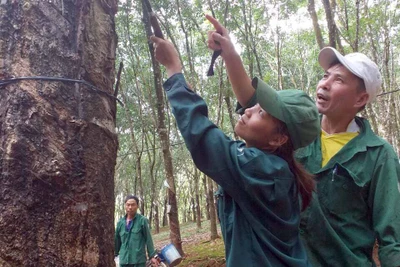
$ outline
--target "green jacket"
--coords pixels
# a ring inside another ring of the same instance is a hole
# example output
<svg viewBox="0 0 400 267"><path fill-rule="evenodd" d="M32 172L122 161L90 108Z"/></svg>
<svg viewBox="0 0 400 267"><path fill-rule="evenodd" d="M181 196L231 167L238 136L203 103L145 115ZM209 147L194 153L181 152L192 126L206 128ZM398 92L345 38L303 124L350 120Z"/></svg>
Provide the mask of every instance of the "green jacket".
<svg viewBox="0 0 400 267"><path fill-rule="evenodd" d="M116 227L115 236L115 256L119 256L119 262L122 266L122 264L136 264L145 263L147 259L145 246L147 246L147 250L149 258L153 257L156 253L153 243L151 235L147 218L137 213L133 220L133 224L129 232L126 229L126 216L122 217L118 222Z"/></svg>
<svg viewBox="0 0 400 267"><path fill-rule="evenodd" d="M347 144L322 168L321 144L320 137L308 147L298 150L296 157L305 167L309 171L316 175L317 187L311 204L306 211L302 213L301 226L301 235L308 252L311 261L314 266L374 266L371 256L375 239L379 241L379 256L382 266L400 266L400 168L398 159L392 147L385 141L373 133L367 120L356 117L356 122L361 130L360 134Z"/></svg>
<svg viewBox="0 0 400 267"><path fill-rule="evenodd" d="M222 188L219 192L218 210L221 228L225 244L227 266L267 267L292 266L300 267L309 265L304 247L301 243L298 230L300 215L300 208L296 181L287 164L283 159L255 148L247 148L243 142L230 139L215 125L209 120L207 107L203 99L189 89L182 74L175 74L166 81L164 85L177 124L195 163L199 169L218 183Z"/></svg>

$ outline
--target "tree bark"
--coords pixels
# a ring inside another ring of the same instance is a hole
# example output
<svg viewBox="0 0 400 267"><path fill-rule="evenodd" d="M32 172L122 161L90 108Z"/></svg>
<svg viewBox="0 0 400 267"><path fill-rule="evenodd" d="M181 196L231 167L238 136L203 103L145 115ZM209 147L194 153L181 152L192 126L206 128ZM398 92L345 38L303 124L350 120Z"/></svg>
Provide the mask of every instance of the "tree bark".
<svg viewBox="0 0 400 267"><path fill-rule="evenodd" d="M216 213L216 209L213 199L214 201L213 188L213 181L210 179L212 178L207 177L208 185L208 196L210 203L209 201L210 207L209 205L210 211L210 239L213 240L217 239L219 236L218 237L217 226L217 222L216 224L217 218Z"/></svg>
<svg viewBox="0 0 400 267"><path fill-rule="evenodd" d="M167 192L166 195L164 199L163 208L164 206L163 213L162 226L164 227L168 225L168 220L167 220L168 218L167 213L168 197L168 190L165 192Z"/></svg>
<svg viewBox="0 0 400 267"><path fill-rule="evenodd" d="M316 36L316 40L319 47L321 50L325 46L320 27L318 22L318 18L317 14L315 10L315 4L314 0L308 0L308 11L312 20L313 24L314 31Z"/></svg>
<svg viewBox="0 0 400 267"><path fill-rule="evenodd" d="M284 86L283 81L282 63L281 52L281 45L282 47L281 41L281 37L280 28L278 25L276 28L276 35L275 50L275 54L277 65L278 86L279 91L280 90L283 90Z"/></svg>
<svg viewBox="0 0 400 267"><path fill-rule="evenodd" d="M336 25L334 21L334 17L329 0L322 0L322 2L324 6L328 28L329 34L328 33L329 39L329 46L336 48Z"/></svg>
<svg viewBox="0 0 400 267"><path fill-rule="evenodd" d="M356 0L356 31L354 45L354 51L357 52L358 52L359 48L359 41L360 23L360 0Z"/></svg>
<svg viewBox="0 0 400 267"><path fill-rule="evenodd" d="M74 1L70 0L56 1L4 1L0 2L0 78L36 76L59 77L82 80L94 85L97 89L80 83L37 80L27 80L0 87L0 251L0 266L113 266L114 204L114 172L118 143L115 131L116 100L112 97L113 92L116 39L114 18L117 8L117 1Z"/></svg>
<svg viewBox="0 0 400 267"><path fill-rule="evenodd" d="M192 196L191 198L191 211L193 215L192 216L192 221L195 222L196 222L196 215L197 217L196 209L195 200Z"/></svg>
<svg viewBox="0 0 400 267"><path fill-rule="evenodd" d="M198 230L201 229L201 213L200 206L199 187L199 182L200 178L199 176L199 172L195 166L193 166L195 171L194 173L195 179L195 203L196 219L196 225Z"/></svg>
<svg viewBox="0 0 400 267"><path fill-rule="evenodd" d="M148 161L149 161L149 174L151 191L150 192L150 206L149 221L150 225L151 225L154 216L155 232L155 233L159 233L158 207L157 200L157 194L156 190L157 180L155 174L156 155L155 142L155 135L156 135L155 131L152 132L145 135L145 143ZM149 142L151 143L152 147L150 148Z"/></svg>
<svg viewBox="0 0 400 267"><path fill-rule="evenodd" d="M209 220L210 220L210 206L212 203L212 198L210 201L208 193L207 178L207 177L204 173L203 178L203 182L204 192L206 199L206 219Z"/></svg>

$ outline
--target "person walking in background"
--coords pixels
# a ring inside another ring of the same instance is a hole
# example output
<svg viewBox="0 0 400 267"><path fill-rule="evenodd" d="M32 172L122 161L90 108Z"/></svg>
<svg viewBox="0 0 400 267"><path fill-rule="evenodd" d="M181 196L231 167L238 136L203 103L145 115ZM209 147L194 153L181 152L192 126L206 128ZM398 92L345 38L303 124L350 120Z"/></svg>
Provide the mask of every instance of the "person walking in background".
<svg viewBox="0 0 400 267"><path fill-rule="evenodd" d="M158 261L153 257L158 254L154 247L147 218L138 213L137 213L139 202L139 200L136 196L128 195L125 200L125 207L126 215L119 220L116 227L115 236L115 257L118 257L118 260L121 267L145 267L147 258L149 258L154 266L158 266ZM146 255L146 246L147 248L147 253L148 257Z"/></svg>
<svg viewBox="0 0 400 267"><path fill-rule="evenodd" d="M227 267L246 266L274 267L281 266L310 266L307 256L299 237L300 203L301 195L303 209L308 205L314 185L313 178L294 159L294 150L309 144L320 134L320 126L318 112L313 101L303 91L295 90L276 91L257 78L252 81L257 93L258 104L245 110L235 127L235 131L245 142L232 140L209 120L207 106L201 97L193 92L185 81L177 52L171 42L153 36L151 39L154 43L156 59L166 67L168 79L164 84L167 96L180 131L197 167L221 186L218 195L218 213L225 245L226 263Z"/></svg>
<svg viewBox="0 0 400 267"><path fill-rule="evenodd" d="M398 158L392 147L385 141L373 133L367 119L356 116L366 105L374 100L381 85L381 75L376 64L362 53L353 53L343 56L333 48L327 47L320 51L318 61L325 72L317 87L316 105L321 116L321 133L311 144L296 151L296 158L310 172L315 175L316 187L310 205L301 215L300 233L313 266L374 266L372 255L375 239L379 245L379 258L382 266L400 266L400 167ZM206 16L216 29L208 33L208 47L213 50L221 50L231 84L240 106L246 108L257 104L257 94L229 37L228 32L220 23L211 16Z"/></svg>

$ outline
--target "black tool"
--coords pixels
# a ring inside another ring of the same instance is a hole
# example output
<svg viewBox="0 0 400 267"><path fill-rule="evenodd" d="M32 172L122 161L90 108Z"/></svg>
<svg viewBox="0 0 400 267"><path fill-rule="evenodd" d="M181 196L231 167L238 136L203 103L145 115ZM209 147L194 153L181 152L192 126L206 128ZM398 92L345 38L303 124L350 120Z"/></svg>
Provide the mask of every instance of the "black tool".
<svg viewBox="0 0 400 267"><path fill-rule="evenodd" d="M161 28L157 19L157 17L153 11L150 3L149 0L144 0L145 4L146 2L146 7L149 14L151 26L152 26L154 35L159 38L164 39L163 32L162 34Z"/></svg>
<svg viewBox="0 0 400 267"><path fill-rule="evenodd" d="M217 58L221 55L222 51L223 50L215 50L212 55L211 63L207 73L207 76L213 76L214 74L214 64ZM219 43L220 42L215 41L218 45ZM223 33L217 32L220 34L221 34Z"/></svg>

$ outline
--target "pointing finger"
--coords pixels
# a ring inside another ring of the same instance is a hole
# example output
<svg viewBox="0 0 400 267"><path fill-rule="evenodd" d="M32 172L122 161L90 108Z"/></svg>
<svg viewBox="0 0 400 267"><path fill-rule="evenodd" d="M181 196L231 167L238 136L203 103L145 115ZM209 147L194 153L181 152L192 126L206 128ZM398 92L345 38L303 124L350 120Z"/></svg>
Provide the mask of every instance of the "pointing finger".
<svg viewBox="0 0 400 267"><path fill-rule="evenodd" d="M161 38L159 38L154 35L153 35L149 37L151 38L150 39L153 43L157 44L161 42L162 41L164 40Z"/></svg>
<svg viewBox="0 0 400 267"><path fill-rule="evenodd" d="M206 15L207 20L210 21L211 25L212 23L213 25L216 30L217 31L222 32L224 27L220 24L218 20L217 20L213 17L209 15Z"/></svg>

